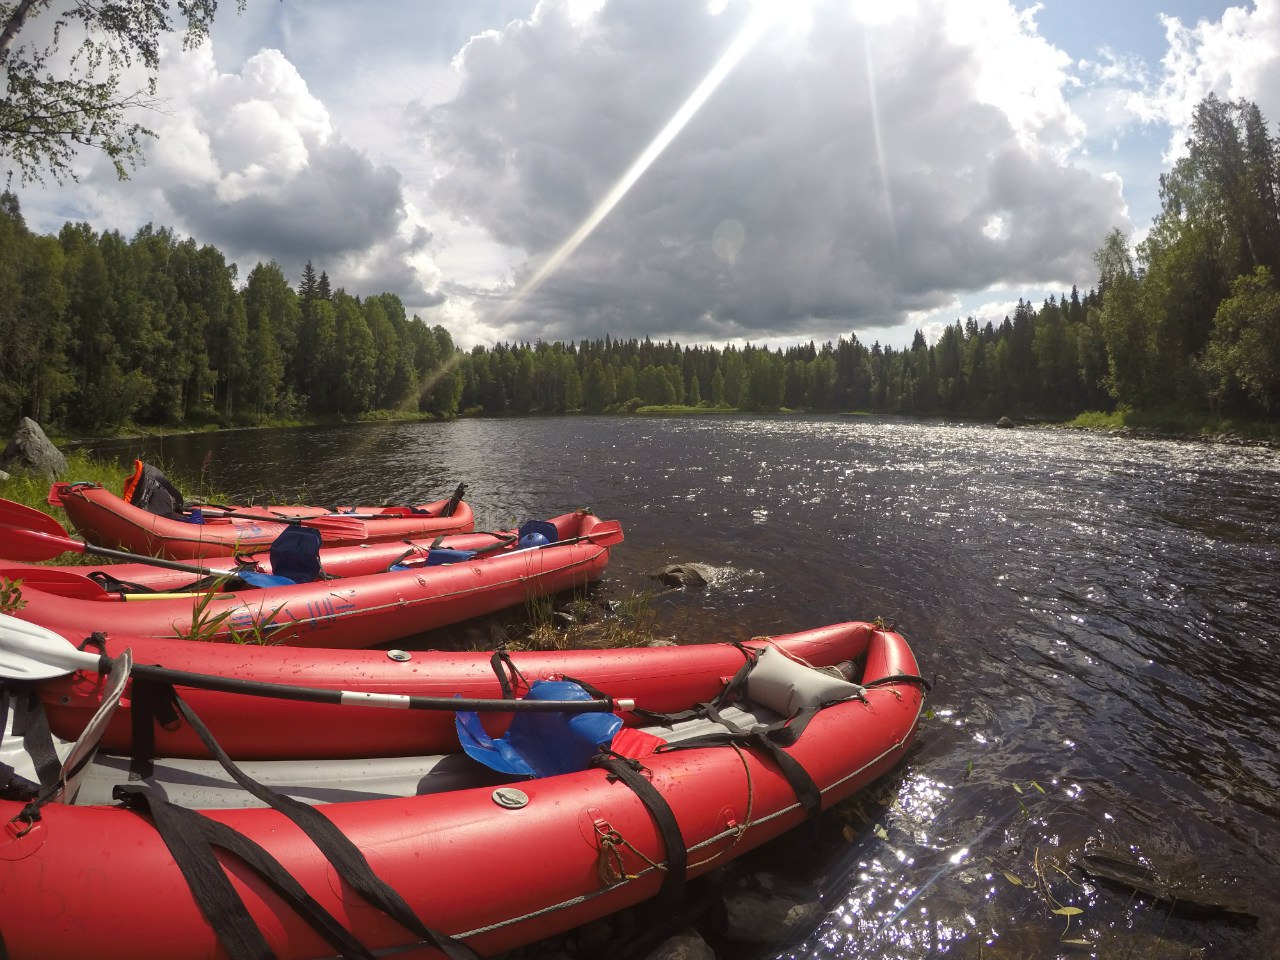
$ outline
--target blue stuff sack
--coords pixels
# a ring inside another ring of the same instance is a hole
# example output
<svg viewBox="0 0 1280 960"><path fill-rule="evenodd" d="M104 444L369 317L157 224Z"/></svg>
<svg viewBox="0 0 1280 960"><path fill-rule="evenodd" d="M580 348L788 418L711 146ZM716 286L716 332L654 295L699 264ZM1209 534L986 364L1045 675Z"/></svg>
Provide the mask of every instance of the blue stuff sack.
<svg viewBox="0 0 1280 960"><path fill-rule="evenodd" d="M293 585L297 582L284 576L263 573L246 570L235 574L249 586L260 588L266 588L280 586Z"/></svg>
<svg viewBox="0 0 1280 960"><path fill-rule="evenodd" d="M554 524L549 521L537 520L529 520L519 528L517 549L524 549L558 542L559 534Z"/></svg>
<svg viewBox="0 0 1280 960"><path fill-rule="evenodd" d="M493 770L515 776L537 778L584 770L593 756L610 743L623 724L622 718L610 713L516 713L504 737L493 739L484 729L476 712L458 711L455 723L460 742L467 755ZM593 697L580 685L571 681L549 681L537 680L530 687L526 699L588 701Z"/></svg>
<svg viewBox="0 0 1280 960"><path fill-rule="evenodd" d="M426 562L426 566L436 566L469 560L474 556L475 551L453 549L449 548L433 548L429 550Z"/></svg>

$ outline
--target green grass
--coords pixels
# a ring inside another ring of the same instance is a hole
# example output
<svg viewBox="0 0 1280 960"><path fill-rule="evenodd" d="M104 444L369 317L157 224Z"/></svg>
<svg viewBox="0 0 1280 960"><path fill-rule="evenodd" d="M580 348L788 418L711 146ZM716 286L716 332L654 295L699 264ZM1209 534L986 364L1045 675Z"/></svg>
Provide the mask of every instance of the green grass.
<svg viewBox="0 0 1280 960"><path fill-rule="evenodd" d="M81 451L64 452L69 468L60 479L69 482L95 482L119 496L122 492L124 479L132 473L132 463L127 465L115 460L94 458ZM47 503L47 498L51 483L46 477L16 474L7 480L0 480L0 498L13 501L52 516L71 536L75 536L75 529L64 511ZM186 499L194 501L229 502L230 498L225 493L211 489L203 478L194 480L175 475L163 465L156 464L183 493ZM101 560L82 554L69 553L55 558L50 562L64 564L100 564Z"/></svg>
<svg viewBox="0 0 1280 960"><path fill-rule="evenodd" d="M1111 413L1094 411L1083 413L1062 425L1066 427L1093 430L1123 430L1208 438L1237 437L1249 440L1280 440L1280 423L1272 421L1259 421L1235 419L1202 412L1185 412L1176 410L1154 411L1138 411L1122 407Z"/></svg>

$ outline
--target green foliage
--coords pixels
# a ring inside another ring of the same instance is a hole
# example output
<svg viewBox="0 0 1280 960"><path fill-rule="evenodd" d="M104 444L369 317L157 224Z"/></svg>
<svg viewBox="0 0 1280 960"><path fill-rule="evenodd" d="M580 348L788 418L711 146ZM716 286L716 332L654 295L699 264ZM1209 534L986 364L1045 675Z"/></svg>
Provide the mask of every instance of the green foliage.
<svg viewBox="0 0 1280 960"><path fill-rule="evenodd" d="M99 150L111 160L120 179L125 179L140 157L143 139L154 134L125 117L137 106L153 106L161 40L167 34L182 30L186 47L198 46L208 34L218 0L183 0L177 5L186 27L171 22L168 0L133 0L129 3L69 3L51 11L49 2L0 5L3 27L0 31L0 62L5 74L5 93L0 102L0 154L8 157L24 182L40 181L47 175L59 182L76 178L72 163L81 145ZM26 23L42 14L51 15L52 21L31 45L18 42ZM145 85L139 89L125 89L125 76L140 70L146 75ZM62 41L82 37L75 47Z"/></svg>
<svg viewBox="0 0 1280 960"><path fill-rule="evenodd" d="M1214 318L1214 328L1201 365L1210 385L1209 392L1216 402L1230 408L1239 408L1252 401L1271 415L1280 410L1280 290L1276 289L1270 270L1260 266L1253 274L1239 277L1234 282L1231 297L1220 305Z"/></svg>
<svg viewBox="0 0 1280 960"><path fill-rule="evenodd" d="M383 411L448 419L458 416L716 410L846 412L1064 419L1083 411L1125 410L1125 426L1139 416L1274 418L1280 401L1280 337L1273 280L1280 265L1280 148L1254 104L1208 99L1197 108L1187 154L1161 182L1164 210L1136 252L1118 229L1106 237L1095 258L1099 272L1096 290L1064 292L1038 305L1021 300L1000 324L956 319L931 346L920 331L905 351L844 336L822 345L693 347L643 338L499 344L460 352L448 330L409 317L393 292L360 298L331 287L328 275L308 262L294 292L277 264L257 264L239 290L235 271L219 251L147 225L128 241L115 231L98 235L86 224L67 224L56 238L31 235L11 194L0 195L0 421L26 413L50 428L104 433L152 425L280 423L308 419L364 419Z"/></svg>
<svg viewBox="0 0 1280 960"><path fill-rule="evenodd" d="M21 587L23 582L21 579L12 580L0 576L0 614L12 615L18 612L27 604L22 595Z"/></svg>
<svg viewBox="0 0 1280 960"><path fill-rule="evenodd" d="M0 194L0 419L8 422L27 414L48 428L103 434L151 425L254 424L340 416L360 418L375 410L425 411L439 417L455 417L464 383L457 373L454 344L448 332L407 316L398 296L383 292L363 301L340 290L327 294L327 278L303 280L304 296L293 291L277 263L257 264L241 290L236 289L236 270L219 251L147 225L128 241L115 231L98 235L86 224L67 224L57 237L35 236L27 230L13 194ZM565 410L582 402L570 379L562 400Z"/></svg>

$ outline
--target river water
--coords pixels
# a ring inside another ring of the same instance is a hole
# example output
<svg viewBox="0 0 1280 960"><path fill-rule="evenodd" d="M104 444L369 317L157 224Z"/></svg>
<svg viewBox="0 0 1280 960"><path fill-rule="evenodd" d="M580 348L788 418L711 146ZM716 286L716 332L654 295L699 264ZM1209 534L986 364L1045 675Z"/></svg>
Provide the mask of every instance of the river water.
<svg viewBox="0 0 1280 960"><path fill-rule="evenodd" d="M1280 454L1262 449L1128 439L1055 430L855 417L705 417L685 418L538 418L204 434L98 445L99 452L148 460L242 497L288 502L415 502L447 496L463 480L481 528L491 529L584 506L623 523L627 542L615 549L604 589L622 594L653 589L646 572L678 560L711 564L718 574L704 592L661 594L651 602L664 631L686 643L803 629L841 620L885 618L907 636L933 686L931 710L909 759L882 787L867 822L852 818L846 846L826 851L815 870L829 914L787 957L1280 957L1280 656ZM1183 917L1161 902L1088 881L1070 865L1073 853L1098 844L1131 851L1260 919L1256 926Z"/></svg>

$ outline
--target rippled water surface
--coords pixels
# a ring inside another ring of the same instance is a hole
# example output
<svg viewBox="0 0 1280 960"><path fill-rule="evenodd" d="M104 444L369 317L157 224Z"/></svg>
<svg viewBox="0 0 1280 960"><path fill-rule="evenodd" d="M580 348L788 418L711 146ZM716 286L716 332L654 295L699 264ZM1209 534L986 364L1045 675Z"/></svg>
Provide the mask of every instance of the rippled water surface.
<svg viewBox="0 0 1280 960"><path fill-rule="evenodd" d="M798 630L840 620L882 617L899 625L934 684L931 714L907 763L887 783L868 822L853 820L848 847L832 852L819 877L831 913L789 957L1280 957L1280 664L1276 650L1280 611L1280 457L1269 451L1025 429L858 418L527 418L523 419L199 435L100 448L123 457L141 456L246 498L363 502L436 499L464 480L480 526L491 528L584 506L623 523L627 542L615 550L606 587L621 592L650 588L645 572L675 560L711 563L721 574L707 592L661 596L654 604L668 631L689 642ZM1184 877L1262 918L1256 928L1171 915L1166 905L1088 882L1070 865L1071 854L1099 842L1186 867Z"/></svg>

